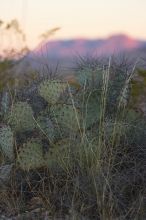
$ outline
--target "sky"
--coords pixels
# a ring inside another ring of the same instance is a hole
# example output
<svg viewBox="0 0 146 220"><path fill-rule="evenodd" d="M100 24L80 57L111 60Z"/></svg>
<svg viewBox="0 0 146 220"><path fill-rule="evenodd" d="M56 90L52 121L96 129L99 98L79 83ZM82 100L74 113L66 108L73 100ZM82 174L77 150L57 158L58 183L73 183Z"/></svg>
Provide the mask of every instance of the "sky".
<svg viewBox="0 0 146 220"><path fill-rule="evenodd" d="M27 36L27 42L30 47L35 47L38 42L39 36L46 31L52 28L57 27L62 28L54 34L51 39L82 38L100 38L107 37L111 35L120 33L124 33L133 37L141 39L146 39L146 0L0 0L0 19L5 21L9 21L12 19L17 19L20 23L22 28L25 32Z"/></svg>

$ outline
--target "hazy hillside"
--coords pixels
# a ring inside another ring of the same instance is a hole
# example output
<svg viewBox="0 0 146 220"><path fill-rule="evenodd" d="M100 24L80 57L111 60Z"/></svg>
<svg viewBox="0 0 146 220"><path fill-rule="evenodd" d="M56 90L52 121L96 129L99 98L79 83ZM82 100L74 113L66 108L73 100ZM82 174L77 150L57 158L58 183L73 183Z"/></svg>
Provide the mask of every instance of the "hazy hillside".
<svg viewBox="0 0 146 220"><path fill-rule="evenodd" d="M137 58L140 60L140 65L145 65L145 62L142 61L146 59L146 41L143 41L132 38L125 35L115 35L105 39L93 39L95 40L87 39L77 39L63 40L49 41L44 45L37 47L34 51L30 51L22 60L16 68L15 73L21 74L20 72L24 73L25 72L30 72L31 69L36 69L40 72L44 72L48 71L48 67L54 69L58 65L60 73L68 73L70 68L74 67L76 64L76 60L78 60L79 56L82 57L84 56L97 58L98 57L108 57L111 55L120 56L124 54L127 58L133 61L133 64Z"/></svg>
<svg viewBox="0 0 146 220"><path fill-rule="evenodd" d="M104 39L74 39L62 40L50 41L40 47L40 46L36 48L35 53L41 55L41 54L45 54L48 56L53 58L70 57L74 56L78 54L83 55L91 55L89 54L96 55L108 55L113 53L117 53L125 51L129 51L146 46L146 41L143 41L135 39L123 34L118 34L120 35L114 35Z"/></svg>

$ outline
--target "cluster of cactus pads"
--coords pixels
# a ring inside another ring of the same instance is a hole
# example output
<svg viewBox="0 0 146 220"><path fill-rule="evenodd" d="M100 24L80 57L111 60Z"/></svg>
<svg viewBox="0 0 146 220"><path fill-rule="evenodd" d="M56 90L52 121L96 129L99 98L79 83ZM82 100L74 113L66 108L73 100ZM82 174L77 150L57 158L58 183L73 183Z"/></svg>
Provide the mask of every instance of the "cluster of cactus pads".
<svg viewBox="0 0 146 220"><path fill-rule="evenodd" d="M34 117L35 113L32 108L30 102L17 100L10 105L9 108L6 102L4 104L4 96L2 97L1 104L1 109L2 121L0 129L0 148L1 154L5 159L5 161L12 163L16 163L21 169L26 170L34 169L46 166L52 166L53 161L57 161L57 154L64 146L58 146L58 142L60 141L60 138L65 138L62 133L69 129L73 129L77 130L75 123L74 116L74 110L72 106L65 105L63 102L59 103L63 94L67 90L68 84L59 80L45 80L39 84L37 89L39 96L43 98L48 104L46 108L37 115L37 117ZM23 139L22 136L24 136L24 141Z"/></svg>
<svg viewBox="0 0 146 220"><path fill-rule="evenodd" d="M76 83L72 84L71 82L67 81L45 79L37 85L36 97L40 97L48 104L36 114L31 105L31 99L33 99L34 94L30 94L29 101L25 100L25 101L14 99L8 107L3 104L6 110L2 113L3 115L0 130L0 151L6 161L15 163L19 167L24 170L29 170L44 167L52 167L59 162L64 168L64 164L68 162L68 155L73 153L75 149L75 140L80 141L81 133L87 131L87 133L93 132L93 127L99 123L100 117L100 109L102 89L102 71L98 70L93 72L86 70L86 71L78 73ZM35 100L37 103L37 98Z"/></svg>

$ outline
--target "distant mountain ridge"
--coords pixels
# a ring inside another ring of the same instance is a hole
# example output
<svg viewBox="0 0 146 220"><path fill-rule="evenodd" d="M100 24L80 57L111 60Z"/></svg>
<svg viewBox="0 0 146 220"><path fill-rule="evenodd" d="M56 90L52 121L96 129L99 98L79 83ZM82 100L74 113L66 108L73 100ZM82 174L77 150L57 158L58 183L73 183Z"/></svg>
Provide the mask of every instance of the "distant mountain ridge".
<svg viewBox="0 0 146 220"><path fill-rule="evenodd" d="M95 56L95 59L103 55L103 57L112 55L120 55L119 58L123 56L123 55L127 58L134 63L138 60L140 67L146 68L146 41L142 40L135 39L125 35L119 34L121 35L114 35L110 37L103 39L78 39L60 40L48 41L46 44L39 46L34 50L29 52L21 61L17 66L15 70L16 75L22 73L22 74L30 72L35 70L38 72L43 74L49 71L56 71L56 69L62 74L67 74L75 68L78 60L78 55L87 57L86 55L92 58ZM59 65L59 70L58 69Z"/></svg>
<svg viewBox="0 0 146 220"><path fill-rule="evenodd" d="M107 55L130 51L141 48L146 47L146 41L138 40L123 34L117 34L119 35L114 35L107 38L101 39L77 39L61 40L57 40L49 41L43 45L42 45L38 47L34 50L34 53L41 56L42 54L52 58L70 58L76 55L91 55L89 54L96 55Z"/></svg>

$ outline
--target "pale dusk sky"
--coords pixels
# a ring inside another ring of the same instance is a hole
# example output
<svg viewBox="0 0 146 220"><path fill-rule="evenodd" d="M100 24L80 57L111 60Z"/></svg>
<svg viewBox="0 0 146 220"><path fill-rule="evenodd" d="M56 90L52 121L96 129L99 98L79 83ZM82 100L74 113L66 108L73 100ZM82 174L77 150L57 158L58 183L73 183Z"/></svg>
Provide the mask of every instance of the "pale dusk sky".
<svg viewBox="0 0 146 220"><path fill-rule="evenodd" d="M136 38L142 39L146 39L146 0L0 0L0 19L5 21L9 21L12 19L18 19L21 25L27 36L28 44L31 48L32 47L36 46L38 41L38 36L42 33L52 28L57 27L62 27L51 39L76 38L94 38L107 37L110 35L120 33L124 33Z"/></svg>

